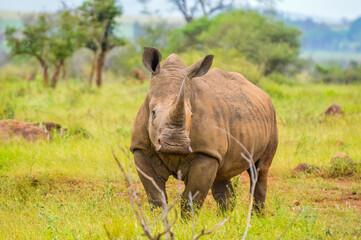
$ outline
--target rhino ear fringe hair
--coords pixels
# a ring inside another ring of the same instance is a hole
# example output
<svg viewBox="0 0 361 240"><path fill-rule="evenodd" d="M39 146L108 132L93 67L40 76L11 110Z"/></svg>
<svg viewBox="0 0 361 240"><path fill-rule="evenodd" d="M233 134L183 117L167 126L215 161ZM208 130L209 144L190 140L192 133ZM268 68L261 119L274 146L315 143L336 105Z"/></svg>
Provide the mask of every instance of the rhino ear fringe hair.
<svg viewBox="0 0 361 240"><path fill-rule="evenodd" d="M138 192L132 184L132 180L131 171L127 174L124 168L118 159L113 149L112 150L113 156L119 167L122 173L127 185L129 191L129 195L130 203L133 209L136 218L138 222L141 226L146 237L151 240L155 240L160 239L163 235L165 239L175 239L175 235L172 229L178 219L178 214L176 206L180 199L181 195L181 173L182 172L178 171L177 176L177 191L176 196L174 200L171 204L167 204L165 193L158 187L153 178L150 177L134 164L132 159L127 151L121 146L120 149L130 162L134 166L138 172L150 181L161 195L162 199L163 210L159 217L152 223L155 223L161 220L164 226L165 230L159 233L151 233L151 226L144 213L141 202L138 196ZM218 223L215 227L208 231L206 229L202 229L198 235L195 235L195 213L194 213L192 201L196 194L190 197L190 208L192 209L193 227L192 236L192 240L197 240L203 236L211 234L217 230L229 220L229 218L227 218ZM105 230L108 238L112 240L113 238L108 230L104 224ZM170 221L169 214L173 210L175 214L173 221Z"/></svg>

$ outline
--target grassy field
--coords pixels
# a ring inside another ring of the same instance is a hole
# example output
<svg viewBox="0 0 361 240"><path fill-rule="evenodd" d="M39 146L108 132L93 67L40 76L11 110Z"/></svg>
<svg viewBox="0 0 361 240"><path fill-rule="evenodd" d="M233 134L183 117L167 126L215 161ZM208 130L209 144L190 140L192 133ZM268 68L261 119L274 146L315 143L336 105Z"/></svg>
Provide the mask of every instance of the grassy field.
<svg viewBox="0 0 361 240"><path fill-rule="evenodd" d="M136 221L128 198L126 184L112 156L111 149L120 146L129 146L132 122L146 94L149 82L140 85L135 83L106 83L102 89L88 89L85 85L75 82L60 83L56 90L46 89L36 82L0 79L0 119L12 118L30 122L51 121L60 123L71 131L82 128L83 134L56 136L48 143L8 142L0 143L0 239L107 239L104 224L115 239L143 239L141 227ZM337 152L344 152L356 162L361 163L361 86L317 85L296 84L284 85L264 81L259 84L272 98L278 115L279 137L279 147L272 166L266 205L267 211L264 217L253 216L248 239L361 239L361 177L359 172L351 176L326 177L330 165L330 160ZM237 202L228 222L212 235L208 235L203 239L240 239L246 227L249 182L243 175L234 179ZM217 211L213 199L209 195L196 221L196 232L211 228L224 218ZM291 172L301 161L320 166L324 173L301 174L294 177ZM176 239L190 239L192 235L192 223L178 221L174 228ZM340 104L344 110L344 116L326 118L319 115L334 102ZM150 212L143 189L140 185L140 196L150 223L157 218L157 212ZM169 185L170 199L174 198L176 180L172 179ZM131 165L126 157L116 150L121 161L127 168ZM161 230L161 222L152 225L153 232ZM294 205L296 199L300 204Z"/></svg>

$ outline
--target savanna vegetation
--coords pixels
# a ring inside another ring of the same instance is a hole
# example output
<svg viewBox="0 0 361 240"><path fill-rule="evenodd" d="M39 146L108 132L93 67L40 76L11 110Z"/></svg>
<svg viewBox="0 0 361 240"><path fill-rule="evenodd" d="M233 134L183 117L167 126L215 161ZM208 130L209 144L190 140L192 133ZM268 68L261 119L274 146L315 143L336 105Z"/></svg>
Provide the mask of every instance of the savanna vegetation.
<svg viewBox="0 0 361 240"><path fill-rule="evenodd" d="M108 239L108 233L112 239L144 239L143 231L135 216L129 200L128 187L112 155L113 148L121 163L132 176L133 185L137 186L138 177L131 161L118 147L129 148L132 123L149 87L149 79L142 83L132 76L134 68L142 71L141 46L149 45L160 47L164 55L176 51L188 65L208 54L215 54L213 66L241 73L269 94L276 108L279 131L279 146L271 168L264 216L253 215L247 239L361 239L361 137L361 105L360 64L355 62L344 68L338 65L313 65L299 58L300 31L282 22L255 12L239 10L192 20L182 28L174 30L155 26L144 30L144 36L133 42L126 42L114 33L114 18L121 14L120 6L109 0L110 5L102 5L99 0L86 1L77 11L66 11L56 16L40 15L22 29L8 28L8 43L14 56L12 61L0 69L0 119L16 119L34 123L47 121L59 123L68 131L52 133L51 141L30 142L18 140L0 142L0 239ZM211 195L207 197L204 207L195 218L195 223L178 220L172 229L177 239L191 239L194 232L207 231L228 216L230 220L216 231L202 239L240 239L245 231L249 198L249 177L244 174L232 180L236 195L235 210L225 215L218 212ZM160 210L150 211L143 187L139 184L139 197L153 233L163 231L164 227L159 219ZM48 72L59 75L54 89L44 86L44 67L41 60L44 56ZM342 106L343 114L326 116L323 112L334 102ZM170 200L175 198L177 190L176 178L166 183ZM93 81L102 63L101 88L94 88L88 83ZM300 162L311 166L303 172L291 173ZM352 160L332 159L339 152L345 152ZM48 25L62 23L50 32ZM61 41L71 35L75 42ZM239 43L234 40L235 35L242 39ZM170 219L177 217L172 211ZM67 69L65 75L59 69ZM84 34L84 29L93 36ZM20 50L32 53L22 54ZM21 33L23 38L15 37Z"/></svg>
<svg viewBox="0 0 361 240"><path fill-rule="evenodd" d="M142 231L135 219L128 198L126 185L111 153L114 147L123 165L130 166L129 161L116 146L129 146L132 122L139 107L145 96L149 82L140 85L131 80L121 83L117 81L105 84L101 90L88 89L85 85L72 80L66 83L61 82L56 90L44 88L40 81L27 82L2 74L1 83L1 118L15 118L30 122L47 121L59 122L70 130L81 128L88 130L89 135L75 134L54 135L50 142L5 142L0 145L1 199L1 238L8 239L30 238L35 239L59 238L64 239L106 239L104 223L112 236L122 239L140 239ZM266 204L267 212L265 217L253 217L248 238L267 239L280 237L294 219L294 223L281 238L292 239L307 239L311 238L330 239L337 238L348 239L359 238L361 233L359 222L361 189L360 180L360 140L359 136L361 107L359 103L361 88L357 86L286 84L275 77L271 80L262 79L259 83L273 99L278 115L280 143L271 171L270 184ZM240 237L245 228L248 198L248 177L234 178L237 198L237 204L227 223L207 239L235 239ZM215 203L209 195L204 207L196 218L196 231L211 227L224 218L217 214ZM359 165L345 175L330 163L330 159L338 152L345 152ZM302 161L321 167L320 171L293 176L290 171ZM335 117L326 117L318 115L334 101L344 107L344 115ZM180 222L175 225L175 232L179 239L191 238L193 224ZM150 212L144 192L140 186L141 197L147 217L153 222L158 212ZM168 187L172 199L176 188L174 179ZM223 59L220 54L215 60L215 66L221 65ZM160 227L158 223L153 226L153 231ZM136 178L135 170L131 169L132 175ZM299 205L294 205L295 200L299 201Z"/></svg>

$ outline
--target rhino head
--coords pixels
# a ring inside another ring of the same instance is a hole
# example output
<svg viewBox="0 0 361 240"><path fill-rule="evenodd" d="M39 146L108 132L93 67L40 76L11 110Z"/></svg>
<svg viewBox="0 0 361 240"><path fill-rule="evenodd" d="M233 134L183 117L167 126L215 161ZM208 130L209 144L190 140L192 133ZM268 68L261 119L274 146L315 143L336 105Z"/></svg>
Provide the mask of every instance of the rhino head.
<svg viewBox="0 0 361 240"><path fill-rule="evenodd" d="M192 111L191 100L192 80L193 78L202 76L207 73L212 64L213 59L213 55L208 55L203 59L195 63L188 67L180 59L177 55L173 54L166 59L162 66L160 64L162 57L158 49L145 46L143 56L143 63L146 69L152 73L150 88L146 100L145 105L148 115L148 135L157 152L172 154L188 154L192 152L191 142L189 137L191 125Z"/></svg>

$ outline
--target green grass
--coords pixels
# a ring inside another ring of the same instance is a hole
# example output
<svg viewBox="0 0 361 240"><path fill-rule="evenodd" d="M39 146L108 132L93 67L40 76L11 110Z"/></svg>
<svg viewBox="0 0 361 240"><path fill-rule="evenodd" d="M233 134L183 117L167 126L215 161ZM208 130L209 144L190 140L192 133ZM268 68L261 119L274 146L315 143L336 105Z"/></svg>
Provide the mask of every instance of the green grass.
<svg viewBox="0 0 361 240"><path fill-rule="evenodd" d="M85 85L75 82L60 83L56 90L46 89L36 82L29 83L15 79L7 80L0 78L0 119L13 118L30 122L51 121L60 123L69 129L84 128L91 134L87 139L79 135L56 136L48 143L8 142L0 143L0 239L107 239L103 224L116 239L144 239L140 225L136 221L129 200L125 183L110 150L114 147L126 169L130 166L129 160L117 150L117 146L129 146L132 122L146 94L149 82L142 85L134 83L105 83L102 89L88 89ZM272 98L277 112L279 131L279 147L272 166L266 206L267 210L265 217L253 217L248 239L276 239L282 235L282 239L361 239L361 186L359 174L336 179L322 178L314 174L291 176L291 170L302 161L319 166L330 166L330 159L338 152L344 152L356 162L361 162L361 86L317 85L282 85L271 82L262 82L261 85ZM235 178L237 204L226 224L212 235L203 239L241 239L246 224L249 183L244 177ZM204 206L196 219L196 233L205 228L209 229L224 218L217 211L214 201L208 196ZM192 232L192 224L178 221L174 228L177 239L190 239ZM339 103L345 111L343 116L325 118L319 115L333 103ZM157 218L157 212L150 212L143 189L140 185L140 197L144 205L145 212L150 222ZM173 178L170 185L170 199L174 198L175 182ZM161 222L152 226L153 232L161 229ZM292 203L295 199L301 203L298 207ZM294 219L293 224L283 233ZM133 176L137 179L134 169Z"/></svg>

